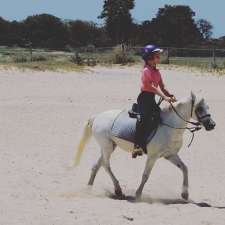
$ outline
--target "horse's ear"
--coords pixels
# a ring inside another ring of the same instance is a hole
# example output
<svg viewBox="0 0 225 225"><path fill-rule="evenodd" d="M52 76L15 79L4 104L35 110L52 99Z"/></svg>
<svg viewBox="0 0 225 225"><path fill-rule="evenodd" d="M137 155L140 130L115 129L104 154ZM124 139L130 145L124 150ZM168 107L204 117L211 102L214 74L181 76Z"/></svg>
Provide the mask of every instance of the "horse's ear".
<svg viewBox="0 0 225 225"><path fill-rule="evenodd" d="M204 104L205 100L206 99L202 98L199 103L200 104Z"/></svg>
<svg viewBox="0 0 225 225"><path fill-rule="evenodd" d="M191 98L195 103L196 99L196 96L191 90Z"/></svg>

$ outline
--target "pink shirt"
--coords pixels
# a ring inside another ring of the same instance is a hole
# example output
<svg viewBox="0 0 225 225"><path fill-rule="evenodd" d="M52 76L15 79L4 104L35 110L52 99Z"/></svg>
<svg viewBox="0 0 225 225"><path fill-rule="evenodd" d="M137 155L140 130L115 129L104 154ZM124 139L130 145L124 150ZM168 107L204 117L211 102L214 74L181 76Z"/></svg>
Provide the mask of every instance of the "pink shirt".
<svg viewBox="0 0 225 225"><path fill-rule="evenodd" d="M141 89L142 93L144 91L154 93L154 88L153 90L152 85L156 87L160 86L160 87L164 86L163 83L161 76L161 75L158 69L153 68L149 66L145 66L142 73L141 80Z"/></svg>

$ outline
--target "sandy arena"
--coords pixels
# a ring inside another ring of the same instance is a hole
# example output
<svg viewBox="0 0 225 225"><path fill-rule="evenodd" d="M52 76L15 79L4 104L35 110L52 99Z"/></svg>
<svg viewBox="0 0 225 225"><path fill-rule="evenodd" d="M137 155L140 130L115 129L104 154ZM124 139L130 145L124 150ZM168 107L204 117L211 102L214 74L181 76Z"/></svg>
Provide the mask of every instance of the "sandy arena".
<svg viewBox="0 0 225 225"><path fill-rule="evenodd" d="M223 225L225 220L225 209L209 208L203 208L193 204L184 204L180 197L182 180L182 173L175 167L164 159L158 161L143 192L143 198L141 202L135 203L111 199L109 195L114 192L111 180L102 168L98 174L94 186L91 191L86 185L93 165L100 154L98 145L93 139L86 149L79 167L75 169L71 169L76 147L81 136L84 124L89 117L96 113L111 109L118 109L129 108L135 100L139 92L139 83L141 67L130 67L97 68L79 73L38 72L11 70L0 70L0 176L1 180L0 191L0 225L122 225L131 224L140 225L144 224L161 225ZM162 71L165 82L170 90L179 98L189 96L192 89L197 95L204 96L210 107L210 112L217 125L216 130L209 132L203 130L196 134L194 142L189 150L186 146L190 140L190 134L185 132L185 142L180 156L189 168L190 199L196 202L205 202L212 205L225 207L225 111L225 77L213 76L174 69L164 69ZM112 156L112 169L119 180L125 194L133 196L140 182L146 157L132 159L130 154L118 149Z"/></svg>

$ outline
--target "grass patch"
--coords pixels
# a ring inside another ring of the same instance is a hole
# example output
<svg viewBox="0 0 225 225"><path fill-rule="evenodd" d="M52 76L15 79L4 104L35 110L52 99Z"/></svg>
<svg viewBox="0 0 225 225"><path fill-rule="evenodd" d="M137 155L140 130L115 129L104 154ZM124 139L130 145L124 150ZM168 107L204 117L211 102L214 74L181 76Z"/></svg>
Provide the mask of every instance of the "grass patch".
<svg viewBox="0 0 225 225"><path fill-rule="evenodd" d="M112 66L113 64L126 65L132 65L136 64L143 63L139 51L136 49L127 50L123 51L120 45L114 48L110 48L94 49L91 51L79 51L79 54L74 52L51 51L40 49L34 49L31 55L30 49L16 48L9 48L5 47L0 49L0 65L7 67L15 67L23 69L27 69L43 71L48 70L57 71L61 70L62 71L79 71L84 70L85 66L94 66L97 64L107 66ZM162 55L161 63L164 64L180 66L190 68L195 68L203 71L214 72L221 74L225 74L225 57L216 57L215 65L211 57L169 57L169 62L166 53Z"/></svg>
<svg viewBox="0 0 225 225"><path fill-rule="evenodd" d="M69 71L67 72L73 71L77 71L81 72L85 70L85 67L83 66L77 65L68 61L68 62L47 61L46 61L40 61L36 62L32 62L16 63L0 63L0 65L4 67L4 68L8 68L12 67L24 70L28 69L38 71Z"/></svg>
<svg viewBox="0 0 225 225"><path fill-rule="evenodd" d="M84 70L84 66L74 64L74 63L70 61L70 54L69 54L65 52L60 52L37 50L33 51L31 56L30 51L22 49L14 49L14 52L12 49L8 49L8 51L0 49L0 65L4 67L5 68L10 67L14 67L20 69L27 69L41 71L51 70L52 71L82 71Z"/></svg>

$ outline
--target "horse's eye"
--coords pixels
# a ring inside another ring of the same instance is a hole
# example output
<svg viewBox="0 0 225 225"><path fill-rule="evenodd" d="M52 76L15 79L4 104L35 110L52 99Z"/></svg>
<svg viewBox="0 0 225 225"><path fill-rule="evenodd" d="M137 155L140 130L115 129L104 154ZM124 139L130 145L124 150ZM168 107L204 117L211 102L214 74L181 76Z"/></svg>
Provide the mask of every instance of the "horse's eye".
<svg viewBox="0 0 225 225"><path fill-rule="evenodd" d="M200 106L200 107L197 108L197 110L200 114L201 113L204 111L204 108Z"/></svg>

